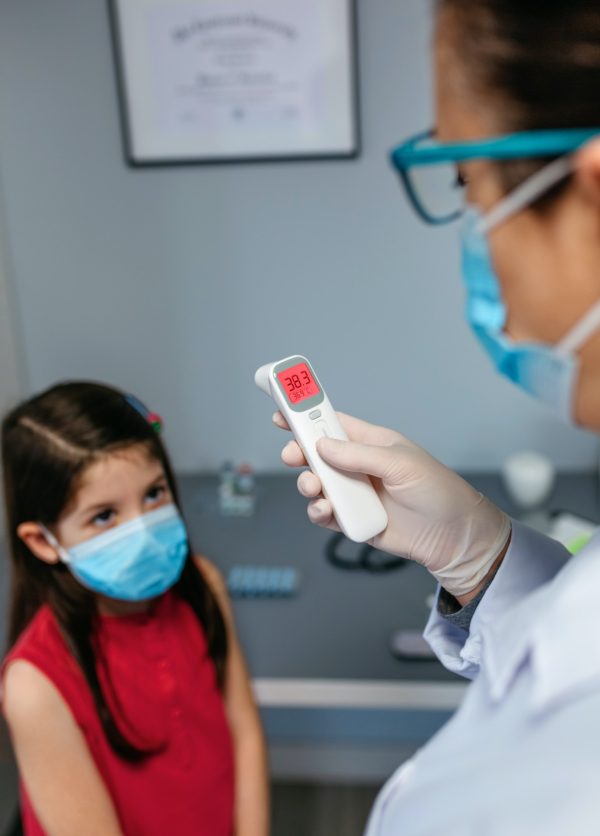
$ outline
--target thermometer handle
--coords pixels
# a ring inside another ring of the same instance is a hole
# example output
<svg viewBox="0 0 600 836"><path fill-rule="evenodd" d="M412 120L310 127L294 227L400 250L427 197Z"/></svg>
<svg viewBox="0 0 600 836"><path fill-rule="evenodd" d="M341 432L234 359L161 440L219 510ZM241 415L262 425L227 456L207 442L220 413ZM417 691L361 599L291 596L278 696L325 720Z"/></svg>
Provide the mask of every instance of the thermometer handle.
<svg viewBox="0 0 600 836"><path fill-rule="evenodd" d="M363 474L352 474L336 469L323 460L316 449L318 438L327 437L343 440L349 440L326 395L319 408L320 416L311 419L309 412L300 413L289 410L279 391L272 385L272 395L283 412L295 437L303 451L311 469L320 479L324 494L331 502L337 522L345 536L356 542L365 542L384 530L388 521L386 511L369 478Z"/></svg>

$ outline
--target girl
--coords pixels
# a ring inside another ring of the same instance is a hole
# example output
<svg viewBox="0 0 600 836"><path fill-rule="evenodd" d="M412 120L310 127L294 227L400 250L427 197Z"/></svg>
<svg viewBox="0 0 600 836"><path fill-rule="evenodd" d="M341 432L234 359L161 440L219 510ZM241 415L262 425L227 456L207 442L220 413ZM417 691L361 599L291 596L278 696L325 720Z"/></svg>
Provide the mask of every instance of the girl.
<svg viewBox="0 0 600 836"><path fill-rule="evenodd" d="M214 565L193 554L179 508L176 485L155 417L140 402L109 387L90 383L59 384L16 408L2 423L2 455L7 524L12 561L10 649L3 668L3 703L21 775L21 802L25 834L160 836L267 836L268 800L265 746L225 587Z"/></svg>

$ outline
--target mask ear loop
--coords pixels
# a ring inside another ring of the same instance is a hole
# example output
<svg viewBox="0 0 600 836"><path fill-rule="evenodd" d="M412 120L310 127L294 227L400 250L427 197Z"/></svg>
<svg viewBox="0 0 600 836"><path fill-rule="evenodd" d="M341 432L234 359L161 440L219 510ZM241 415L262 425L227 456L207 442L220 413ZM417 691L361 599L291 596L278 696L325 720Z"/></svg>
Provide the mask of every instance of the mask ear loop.
<svg viewBox="0 0 600 836"><path fill-rule="evenodd" d="M68 552L62 547L54 535L47 528L43 523L39 522L38 523L49 545L56 549L61 561L66 564L71 562Z"/></svg>
<svg viewBox="0 0 600 836"><path fill-rule="evenodd" d="M529 205L566 177L572 173L574 164L573 155L567 155L557 159L533 175L501 201L481 219L481 228L484 233L489 232ZM600 327L600 299L592 307L556 345L554 350L561 355L571 355L587 341Z"/></svg>
<svg viewBox="0 0 600 836"><path fill-rule="evenodd" d="M534 174L505 197L482 218L480 229L485 233L489 232L532 203L573 172L574 160L572 154L558 158Z"/></svg>
<svg viewBox="0 0 600 836"><path fill-rule="evenodd" d="M584 345L587 341L600 327L600 300L598 300L589 310L559 342L556 346L555 350L562 355L568 355L573 353Z"/></svg>

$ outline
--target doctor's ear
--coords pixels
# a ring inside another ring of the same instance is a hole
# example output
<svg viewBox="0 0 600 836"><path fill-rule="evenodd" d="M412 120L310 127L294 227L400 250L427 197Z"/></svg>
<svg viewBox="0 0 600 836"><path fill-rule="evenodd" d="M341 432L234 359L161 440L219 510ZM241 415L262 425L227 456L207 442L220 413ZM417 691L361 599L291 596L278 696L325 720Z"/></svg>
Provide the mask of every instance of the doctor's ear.
<svg viewBox="0 0 600 836"><path fill-rule="evenodd" d="M54 564L59 562L59 557L57 549L49 543L45 534L39 523L33 522L23 522L17 528L17 534L20 539L38 559L50 564Z"/></svg>
<svg viewBox="0 0 600 836"><path fill-rule="evenodd" d="M597 204L600 210L600 136L585 144L577 153L575 159L575 177L579 185L587 198Z"/></svg>

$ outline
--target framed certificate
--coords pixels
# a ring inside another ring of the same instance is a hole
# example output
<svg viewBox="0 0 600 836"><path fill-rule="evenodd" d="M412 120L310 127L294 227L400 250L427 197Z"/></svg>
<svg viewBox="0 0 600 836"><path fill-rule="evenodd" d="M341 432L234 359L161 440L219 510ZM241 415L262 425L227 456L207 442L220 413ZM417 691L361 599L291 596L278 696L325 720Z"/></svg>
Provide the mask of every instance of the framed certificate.
<svg viewBox="0 0 600 836"><path fill-rule="evenodd" d="M134 165L146 165L357 156L359 146L355 0L110 0L127 159Z"/></svg>

